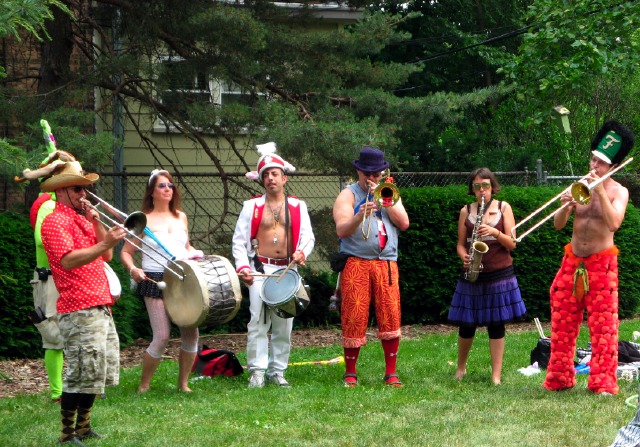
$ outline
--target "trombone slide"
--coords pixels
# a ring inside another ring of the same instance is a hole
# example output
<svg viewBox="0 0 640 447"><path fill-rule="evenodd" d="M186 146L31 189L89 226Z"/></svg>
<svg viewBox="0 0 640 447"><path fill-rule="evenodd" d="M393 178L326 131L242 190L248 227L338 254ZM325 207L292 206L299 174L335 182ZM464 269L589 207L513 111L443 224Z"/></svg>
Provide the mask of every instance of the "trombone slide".
<svg viewBox="0 0 640 447"><path fill-rule="evenodd" d="M583 205L588 205L591 201L591 192L594 188L633 161L633 157L630 157L622 163L610 170L603 176L591 183L587 183L586 180L591 173L591 171L577 181L572 184L522 220L511 229L511 236L514 241L519 242L525 237L546 222L555 216L559 212L573 203L567 202L538 222L518 237L515 236L515 230L523 224L531 219L547 208L564 194L568 191L576 203Z"/></svg>
<svg viewBox="0 0 640 447"><path fill-rule="evenodd" d="M158 250L151 246L138 235L143 233L146 226L146 216L140 212L135 212L128 216L124 213L116 209L94 194L88 191L86 191L113 214L119 221L115 220L100 210L87 199L81 201L97 212L101 216L109 221L111 225L103 220L98 218L97 220L108 229L112 225L122 225L130 236L131 236L163 258L184 272L183 268ZM181 282L185 277L174 270L167 265L164 268L176 276ZM125 241L134 245L132 241L125 237ZM137 247L142 251L146 253L141 247Z"/></svg>

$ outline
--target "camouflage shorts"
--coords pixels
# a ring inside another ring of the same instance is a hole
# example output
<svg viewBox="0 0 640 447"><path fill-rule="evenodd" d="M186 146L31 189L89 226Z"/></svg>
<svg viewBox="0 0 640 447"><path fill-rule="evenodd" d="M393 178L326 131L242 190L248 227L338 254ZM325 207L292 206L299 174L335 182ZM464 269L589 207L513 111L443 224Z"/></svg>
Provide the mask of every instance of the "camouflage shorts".
<svg viewBox="0 0 640 447"><path fill-rule="evenodd" d="M63 391L70 393L103 394L105 386L116 386L119 381L119 340L112 317L106 307L101 306L58 315L60 331L65 341L64 350L67 366L64 376Z"/></svg>

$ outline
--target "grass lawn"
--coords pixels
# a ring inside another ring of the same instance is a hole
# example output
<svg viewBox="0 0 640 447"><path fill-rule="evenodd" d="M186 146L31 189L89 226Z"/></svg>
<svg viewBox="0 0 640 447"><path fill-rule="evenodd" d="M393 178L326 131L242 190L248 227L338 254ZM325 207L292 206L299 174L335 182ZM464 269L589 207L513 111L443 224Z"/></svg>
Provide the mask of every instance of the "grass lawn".
<svg viewBox="0 0 640 447"><path fill-rule="evenodd" d="M462 383L453 380L457 350L455 333L422 335L419 339L401 341L397 370L405 386L397 390L383 385L383 357L380 342L371 342L362 349L358 365L360 384L355 390L342 387L343 365L289 367L287 378L293 385L289 389L267 386L262 389L247 389L247 374L238 377L195 380L191 382L192 394L176 392L177 364L168 360L161 364L149 392L139 396L135 393L140 375L140 367L121 371L121 385L107 390L107 399L96 401L92 415L92 425L106 439L86 441L87 446L113 447L138 446L434 446L503 446L568 447L609 446L619 428L631 420L635 412L624 400L638 393L638 382L620 382L621 393L616 396L595 395L586 389L587 376L579 374L576 388L561 392L548 392L541 387L543 374L526 377L517 370L529 364L529 355L537 340L537 332L508 334L501 387L491 384L487 331L480 330L472 349L466 378ZM0 446L54 446L60 429L59 407L48 403L47 394L0 399ZM343 353L339 345L327 348L293 349L291 362L335 358ZM632 332L640 329L640 320L627 320L621 324L620 340L630 340ZM577 346L586 346L588 331L584 327ZM239 353L240 360L244 363L244 353Z"/></svg>

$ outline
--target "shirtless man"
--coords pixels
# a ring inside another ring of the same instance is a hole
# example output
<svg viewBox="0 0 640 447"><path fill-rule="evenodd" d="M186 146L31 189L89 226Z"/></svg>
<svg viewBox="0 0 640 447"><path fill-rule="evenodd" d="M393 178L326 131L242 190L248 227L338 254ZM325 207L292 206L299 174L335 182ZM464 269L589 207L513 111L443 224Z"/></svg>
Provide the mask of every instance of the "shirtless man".
<svg viewBox="0 0 640 447"><path fill-rule="evenodd" d="M610 177L600 183L591 190L591 202L585 206L575 202L568 191L561 196L562 204L571 203L553 217L555 228L559 230L566 226L570 216L574 214L573 230L571 242L565 246L565 253L562 264L551 286L551 355L543 387L549 390L563 390L576 385L573 357L585 307L587 311L592 350L588 388L596 394L618 394L616 372L618 361L618 250L614 243L614 234L623 222L629 197L627 189ZM587 183L592 183L602 177L615 165L619 164L626 156L635 143L635 138L629 129L614 121L608 121L598 132L591 143L592 155L590 163L591 170L585 179Z"/></svg>
<svg viewBox="0 0 640 447"><path fill-rule="evenodd" d="M261 181L265 189L264 194L245 201L234 231L232 250L239 278L249 287L250 305L250 320L248 324L247 362L250 375L249 388L262 388L266 379L272 384L283 387L290 386L283 374L287 367L290 352L293 318L282 318L271 309L264 305L260 293L265 277L259 274L271 274L292 264L291 269L296 270L298 265L304 265L314 246L314 236L305 202L285 194L286 172L293 172L295 168L275 153L275 142L257 146L260 155L256 171L247 174L248 178ZM267 337L271 328L271 344Z"/></svg>

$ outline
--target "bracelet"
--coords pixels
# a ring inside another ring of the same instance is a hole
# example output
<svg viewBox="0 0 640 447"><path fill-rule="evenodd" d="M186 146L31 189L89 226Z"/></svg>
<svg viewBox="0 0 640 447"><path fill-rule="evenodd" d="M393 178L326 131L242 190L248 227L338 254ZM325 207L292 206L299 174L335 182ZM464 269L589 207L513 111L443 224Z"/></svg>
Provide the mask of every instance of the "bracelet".
<svg viewBox="0 0 640 447"><path fill-rule="evenodd" d="M498 233L496 237L495 237L497 241L499 238L499 237L502 233L502 232L498 230Z"/></svg>
<svg viewBox="0 0 640 447"><path fill-rule="evenodd" d="M129 273L132 277L132 273L133 269L137 268L134 266L136 265L132 265L130 269L129 268Z"/></svg>

